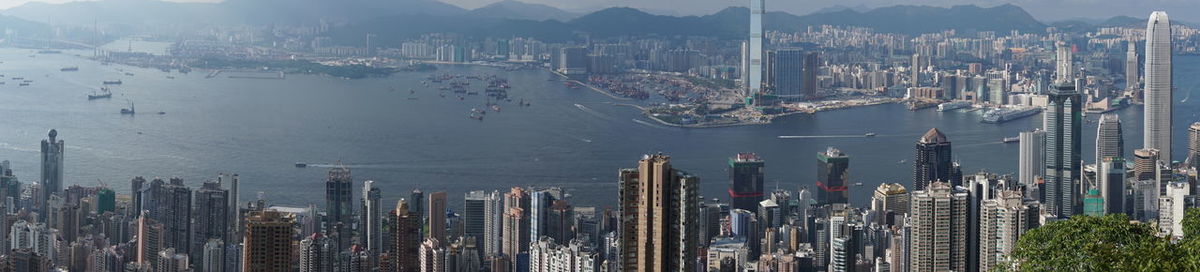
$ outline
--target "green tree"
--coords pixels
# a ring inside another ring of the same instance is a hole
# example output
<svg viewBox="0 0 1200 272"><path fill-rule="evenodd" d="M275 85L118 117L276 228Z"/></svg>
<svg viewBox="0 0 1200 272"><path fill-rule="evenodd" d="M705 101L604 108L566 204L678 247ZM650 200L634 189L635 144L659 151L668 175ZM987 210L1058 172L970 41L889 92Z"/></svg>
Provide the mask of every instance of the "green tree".
<svg viewBox="0 0 1200 272"><path fill-rule="evenodd" d="M1155 230L1147 224L1131 223L1127 216L1120 214L1111 214L1103 217L1083 216L1076 216L1066 220L1057 221L1029 231L1019 239L1016 246L1010 255L1017 262L1019 271L1177 271L1178 263L1170 259L1175 253L1174 246L1165 239L1155 236Z"/></svg>

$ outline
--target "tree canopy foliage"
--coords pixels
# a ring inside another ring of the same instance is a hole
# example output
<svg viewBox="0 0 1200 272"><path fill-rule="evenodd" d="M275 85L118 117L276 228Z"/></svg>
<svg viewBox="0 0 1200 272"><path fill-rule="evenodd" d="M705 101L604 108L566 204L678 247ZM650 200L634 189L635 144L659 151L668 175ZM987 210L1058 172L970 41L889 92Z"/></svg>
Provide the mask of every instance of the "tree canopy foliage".
<svg viewBox="0 0 1200 272"><path fill-rule="evenodd" d="M1010 256L1019 271L1200 271L1200 208L1188 209L1183 222L1184 237L1176 242L1167 237L1158 237L1156 229L1149 224L1132 221L1124 214L1112 214L1101 217L1081 215L1065 220L1053 222L1029 231L1019 239ZM1006 270L1012 267L1004 267L1000 270Z"/></svg>

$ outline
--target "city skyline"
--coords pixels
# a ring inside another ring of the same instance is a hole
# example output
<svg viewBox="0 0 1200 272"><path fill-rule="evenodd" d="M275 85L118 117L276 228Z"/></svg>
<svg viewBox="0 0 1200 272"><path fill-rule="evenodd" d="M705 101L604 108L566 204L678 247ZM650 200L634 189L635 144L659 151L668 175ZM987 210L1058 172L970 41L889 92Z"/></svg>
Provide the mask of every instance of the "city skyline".
<svg viewBox="0 0 1200 272"><path fill-rule="evenodd" d="M1200 28L1169 22L1163 10L1139 15L1136 25L1048 28L1017 7L944 9L885 18L867 26L819 23L762 11L769 0L739 0L754 7L703 17L659 17L628 9L613 9L569 23L497 19L478 14L389 16L383 7L435 7L437 2L355 2L314 12L303 3L254 16L236 28L215 17L212 25L139 23L128 29L107 24L39 31L39 25L11 27L0 33L0 116L9 129L0 130L0 266L0 271L212 271L391 272L424 271L564 272L823 271L885 272L1074 269L1106 271L1136 267L1152 270L1197 266L1197 238L1187 231L1200 225L1200 109L1189 99L1200 78Z"/></svg>

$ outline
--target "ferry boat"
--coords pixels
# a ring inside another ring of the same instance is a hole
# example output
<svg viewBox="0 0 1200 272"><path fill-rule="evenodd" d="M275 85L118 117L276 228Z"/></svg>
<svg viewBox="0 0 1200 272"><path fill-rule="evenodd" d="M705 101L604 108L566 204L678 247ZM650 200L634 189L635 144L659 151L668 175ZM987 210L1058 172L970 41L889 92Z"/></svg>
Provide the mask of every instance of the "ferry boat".
<svg viewBox="0 0 1200 272"><path fill-rule="evenodd" d="M1002 143L1015 143L1020 142L1020 138L1018 137L1006 137L1002 139Z"/></svg>
<svg viewBox="0 0 1200 272"><path fill-rule="evenodd" d="M871 133L867 133L863 136L868 137L874 137L878 134L872 132Z"/></svg>
<svg viewBox="0 0 1200 272"><path fill-rule="evenodd" d="M303 162L296 162L294 165L295 167L300 168L305 168L309 165L307 163Z"/></svg>
<svg viewBox="0 0 1200 272"><path fill-rule="evenodd" d="M1015 107L1011 108L1000 108L991 110L983 114L983 118L980 122L997 124L1019 119L1037 114L1041 112L1041 108L1037 107Z"/></svg>
<svg viewBox="0 0 1200 272"><path fill-rule="evenodd" d="M938 105L938 111L942 112L955 110L971 106L973 104L968 101L954 101L950 102L943 103Z"/></svg>

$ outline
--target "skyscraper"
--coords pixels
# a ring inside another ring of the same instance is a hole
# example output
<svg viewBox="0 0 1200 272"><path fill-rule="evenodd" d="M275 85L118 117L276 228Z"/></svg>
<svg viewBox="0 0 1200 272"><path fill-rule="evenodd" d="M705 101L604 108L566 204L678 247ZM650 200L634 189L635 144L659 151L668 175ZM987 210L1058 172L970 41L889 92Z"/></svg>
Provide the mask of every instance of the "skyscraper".
<svg viewBox="0 0 1200 272"><path fill-rule="evenodd" d="M146 212L143 212L137 220L137 240L136 257L135 262L144 265L151 266L157 263L158 251L164 249L164 226L158 222L150 218Z"/></svg>
<svg viewBox="0 0 1200 272"><path fill-rule="evenodd" d="M548 218L548 211L555 198L548 190L538 190L530 193L530 233L529 237L531 243L537 241L539 237L547 235Z"/></svg>
<svg viewBox="0 0 1200 272"><path fill-rule="evenodd" d="M904 186L898 183L882 183L874 192L871 204L871 209L877 213L876 218L876 223L885 226L892 226L898 224L903 224L903 218L908 214L910 206L910 197L908 192Z"/></svg>
<svg viewBox="0 0 1200 272"><path fill-rule="evenodd" d="M292 271L292 264L291 255L293 251L292 242L293 233L292 228L295 223L295 215L271 210L253 211L248 214L245 220L247 224L243 242L242 272Z"/></svg>
<svg viewBox="0 0 1200 272"><path fill-rule="evenodd" d="M473 191L469 192L464 195L463 221L464 229L464 236L471 237L475 237L477 241L483 242L484 238L487 218L486 213L488 202L490 195L486 192L481 190L479 191Z"/></svg>
<svg viewBox="0 0 1200 272"><path fill-rule="evenodd" d="M1163 236L1170 236L1175 239L1183 238L1184 234L1182 223L1184 219L1185 207L1185 199L1190 193L1189 183L1183 182L1173 182L1166 186L1165 195L1159 197L1158 225L1160 232Z"/></svg>
<svg viewBox="0 0 1200 272"><path fill-rule="evenodd" d="M754 210L763 198L764 168L764 161L753 153L740 153L729 159L729 168L730 178L729 193L733 209Z"/></svg>
<svg viewBox="0 0 1200 272"><path fill-rule="evenodd" d="M504 205L504 199L503 194L497 190L489 193L485 201L484 220L484 231L483 238L484 242L483 253L485 257L495 256L501 253L502 243L503 226L505 210Z"/></svg>
<svg viewBox="0 0 1200 272"><path fill-rule="evenodd" d="M164 225L166 241L164 244L166 248L173 248L182 254L187 254L191 253L192 218L191 214L192 210L192 192L191 188L183 184L183 180L179 178L171 178L169 184L163 186L164 195L157 201L160 209L164 209L159 220Z"/></svg>
<svg viewBox="0 0 1200 272"><path fill-rule="evenodd" d="M768 71L769 71L770 84L773 89L774 94L785 100L799 100L804 84L804 74L803 72L806 53L804 50L796 48L788 48L784 49L775 50L773 54L768 54L770 63Z"/></svg>
<svg viewBox="0 0 1200 272"><path fill-rule="evenodd" d="M302 272L332 272L334 264L333 258L337 255L338 251L334 249L328 238L318 232L302 240L299 245L300 255L299 270Z"/></svg>
<svg viewBox="0 0 1200 272"><path fill-rule="evenodd" d="M1046 168L1043 189L1045 197L1042 202L1046 211L1064 219L1079 213L1077 206L1081 205L1080 190L1078 185L1081 179L1081 142L1083 121L1082 116L1082 95L1068 82L1060 82L1049 94L1049 104L1043 115L1044 119L1043 128L1046 132Z"/></svg>
<svg viewBox="0 0 1200 272"><path fill-rule="evenodd" d="M1196 122L1191 125L1188 130L1189 141L1188 142L1188 156L1187 158L1188 166L1195 168L1200 168L1200 122Z"/></svg>
<svg viewBox="0 0 1200 272"><path fill-rule="evenodd" d="M445 251L444 247L440 246L441 242L434 238L427 238L420 244L418 257L419 259L419 272L434 272L445 271Z"/></svg>
<svg viewBox="0 0 1200 272"><path fill-rule="evenodd" d="M1133 41L1128 41L1128 49L1126 53L1125 70L1126 89L1137 89L1140 85L1139 74L1138 67L1139 69L1138 54L1136 50L1136 46Z"/></svg>
<svg viewBox="0 0 1200 272"><path fill-rule="evenodd" d="M1056 49L1056 73L1055 82L1073 82L1074 78L1073 61L1073 54L1071 46L1064 42L1060 41L1055 43Z"/></svg>
<svg viewBox="0 0 1200 272"><path fill-rule="evenodd" d="M932 182L925 190L913 192L910 212L911 218L911 236L909 250L909 263L911 271L967 271L968 247L967 239L968 201L968 193L958 188L952 188L949 183L939 182Z"/></svg>
<svg viewBox="0 0 1200 272"><path fill-rule="evenodd" d="M951 143L941 131L933 127L919 139L916 145L916 157L914 161L914 175L913 173L914 190L923 190L930 182L937 181L947 182L953 184L961 184L961 181L950 180L952 164L951 154Z"/></svg>
<svg viewBox="0 0 1200 272"><path fill-rule="evenodd" d="M1158 182L1159 162L1160 151L1156 149L1138 149L1134 151L1134 167L1133 172L1135 181L1149 180Z"/></svg>
<svg viewBox="0 0 1200 272"><path fill-rule="evenodd" d="M325 184L326 209L325 226L326 231L334 242L335 247L340 251L348 249L351 243L351 230L353 223L352 186L353 182L350 169L340 164L334 167L329 170Z"/></svg>
<svg viewBox="0 0 1200 272"><path fill-rule="evenodd" d="M1147 24L1146 37L1146 54L1144 80L1144 141L1143 148L1158 149L1160 153L1160 160L1169 164L1172 159L1171 147L1172 109L1172 91L1173 86L1172 79L1173 72L1172 63L1171 26L1166 12L1160 11L1155 11L1150 16Z"/></svg>
<svg viewBox="0 0 1200 272"><path fill-rule="evenodd" d="M1019 135L1019 176L1018 180L1020 184L1025 185L1029 188L1036 188L1037 179L1044 177L1045 169L1045 154L1044 149L1046 142L1046 132L1042 130L1034 130L1036 131L1021 132ZM1030 197L1037 199L1036 195L1030 195Z"/></svg>
<svg viewBox="0 0 1200 272"><path fill-rule="evenodd" d="M819 54L816 52L810 52L805 55L804 62L802 82L802 90L801 90L803 98L811 100L817 98L818 78L818 74L820 67Z"/></svg>
<svg viewBox="0 0 1200 272"><path fill-rule="evenodd" d="M429 195L427 209L428 218L426 227L428 234L428 238L436 239L436 242L443 247L448 243L446 231L446 214L447 196L445 192L434 192Z"/></svg>
<svg viewBox="0 0 1200 272"><path fill-rule="evenodd" d="M763 16L765 12L764 0L750 0L750 23L748 49L746 50L747 56L743 57L750 60L746 63L747 67L743 67L748 71L744 73L749 77L743 79L746 83L746 96L752 96L761 92L763 66Z"/></svg>
<svg viewBox="0 0 1200 272"><path fill-rule="evenodd" d="M394 260L396 271L416 271L420 267L417 259L419 246L421 241L421 218L419 214L411 212L408 203L403 199L398 201L396 209L390 213L396 217L393 228L395 241Z"/></svg>
<svg viewBox="0 0 1200 272"><path fill-rule="evenodd" d="M205 248L205 244L209 243L210 239L217 239L224 243L234 242L236 241L229 241L233 238L225 235L229 234L228 229L229 209L228 192L220 187L220 183L210 181L203 183L201 187L195 191L194 209L193 218L193 259L198 260L203 260L201 255ZM208 265L208 262L198 262L202 265Z"/></svg>
<svg viewBox="0 0 1200 272"><path fill-rule="evenodd" d="M1095 153L1096 155L1095 162L1098 164L1102 162L1105 157L1123 157L1124 144L1121 124L1118 115L1109 113L1101 116L1097 130L1096 147Z"/></svg>
<svg viewBox="0 0 1200 272"><path fill-rule="evenodd" d="M503 228L502 241L502 253L508 256L512 260L527 249L529 243L530 225L529 213L530 201L530 196L525 190L519 187L513 187L505 197L504 203L505 207L505 212L502 224ZM515 265L515 262L509 262Z"/></svg>
<svg viewBox="0 0 1200 272"><path fill-rule="evenodd" d="M232 240L240 239L241 235L240 230L243 226L241 223L241 215L239 197L239 190L240 177L238 174L230 173L218 173L218 181L222 188L228 189L228 214L229 218L227 222L230 226L226 229L229 233L226 237ZM224 241L229 245L237 244L237 241Z"/></svg>
<svg viewBox="0 0 1200 272"><path fill-rule="evenodd" d="M1032 201L1026 201L1021 190L998 190L994 198L982 201L980 209L980 239L977 244L979 252L979 271L992 271L994 267L1005 264L1008 255L1015 246L1019 237L1029 230L1037 226L1039 211L1037 203Z"/></svg>
<svg viewBox="0 0 1200 272"><path fill-rule="evenodd" d="M41 194L38 201L39 208L43 211L39 214L42 221L46 221L46 217L49 213L44 211L46 207L45 206L51 195L56 194L62 191L63 185L64 141L57 139L57 130L51 129L48 134L48 139L41 141Z"/></svg>
<svg viewBox="0 0 1200 272"><path fill-rule="evenodd" d="M384 213L382 209L382 193L380 188L374 186L375 181L371 180L364 181L362 201L363 205L363 218L362 222L365 235L359 234L364 237L367 253L371 258L372 263L376 263L378 254L383 252L382 243L383 243L382 224Z"/></svg>
<svg viewBox="0 0 1200 272"><path fill-rule="evenodd" d="M694 271L696 262L698 225L695 221L699 216L699 195L698 191L699 179L685 172L671 168L669 156L659 154L645 156L640 160L638 169L622 169L620 178L622 216L628 216L621 225L622 262L619 266L621 271Z"/></svg>
<svg viewBox="0 0 1200 272"><path fill-rule="evenodd" d="M817 153L817 179L816 184L820 189L816 194L817 205L824 205L837 203L848 204L848 193L847 186L849 157L836 148L830 147L826 151Z"/></svg>
<svg viewBox="0 0 1200 272"><path fill-rule="evenodd" d="M1105 157L1098 165L1097 184L1105 204L1104 214L1125 213L1126 209L1126 192L1128 188L1126 185L1126 173L1125 160L1121 157Z"/></svg>

